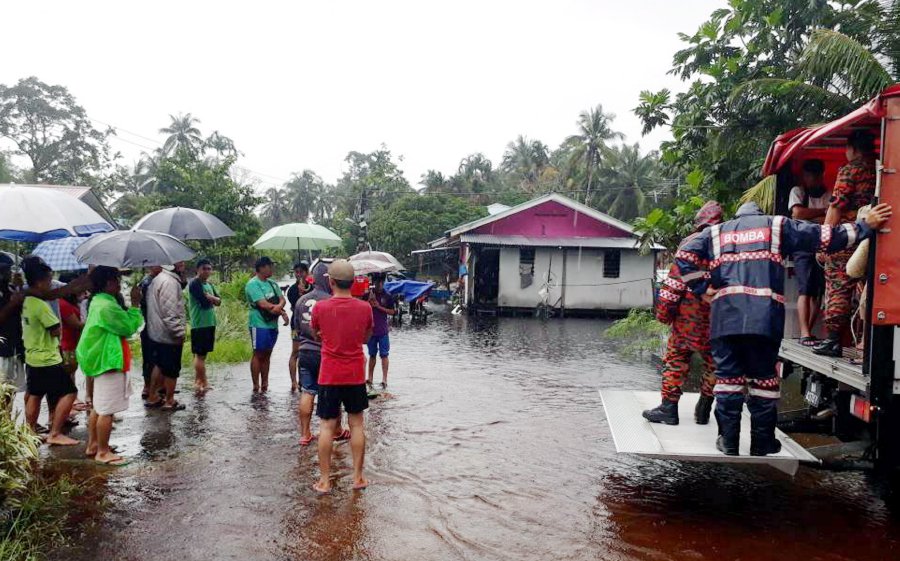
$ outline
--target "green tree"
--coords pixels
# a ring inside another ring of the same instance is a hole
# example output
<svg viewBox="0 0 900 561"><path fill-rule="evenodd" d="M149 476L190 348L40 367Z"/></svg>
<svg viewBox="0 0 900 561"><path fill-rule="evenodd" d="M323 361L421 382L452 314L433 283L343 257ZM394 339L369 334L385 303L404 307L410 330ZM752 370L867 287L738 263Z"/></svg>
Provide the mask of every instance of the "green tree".
<svg viewBox="0 0 900 561"><path fill-rule="evenodd" d="M338 182L335 195L340 209L348 216L355 217L362 211L372 211L389 205L401 197L414 191L388 149L384 145L378 150L368 153L351 151L344 160L349 166Z"/></svg>
<svg viewBox="0 0 900 561"><path fill-rule="evenodd" d="M642 156L638 144L617 146L606 149L598 171L599 183L596 199L592 201L594 207L622 220L631 220L644 212L648 205L648 195L651 191L660 187L662 177L660 171L658 154L654 151Z"/></svg>
<svg viewBox="0 0 900 561"><path fill-rule="evenodd" d="M299 174L293 174L290 180L284 185L284 202L286 206L286 211L293 221L302 222L307 222L311 219L321 218L330 212L329 204L322 200L326 197L327 188L321 177L311 170L306 169Z"/></svg>
<svg viewBox="0 0 900 561"><path fill-rule="evenodd" d="M0 183L11 183L20 181L18 171L12 163L8 155L4 152L0 152Z"/></svg>
<svg viewBox="0 0 900 561"><path fill-rule="evenodd" d="M773 138L786 130L822 119L841 111L832 95L813 96L813 88L805 88L804 103L798 103L798 96L790 104L777 107L770 104L762 111L751 111L735 102L735 90L751 81L770 94L778 91L773 80L797 80L801 59L816 29L840 29L841 33L867 48L874 47L885 14L882 6L875 0L733 0L727 7L714 11L693 35L680 34L686 47L674 54L672 73L689 83L687 90L673 97L668 91L643 92L635 113L643 120L645 132L667 124L672 128L673 140L663 144L663 161L685 174L696 168L702 172L705 194L733 201L741 191L757 180L762 161ZM827 79L835 80L837 73Z"/></svg>
<svg viewBox="0 0 900 561"><path fill-rule="evenodd" d="M202 153L205 143L204 139L200 130L195 126L201 122L190 113L185 114L169 115L171 122L169 126L161 128L158 132L167 135L162 150L163 154L168 155L173 155L179 150L184 150L188 152L192 155L197 155Z"/></svg>
<svg viewBox="0 0 900 561"><path fill-rule="evenodd" d="M284 190L276 187L271 187L265 191L263 198L263 205L261 209L261 217L264 223L267 227L271 227L285 223L290 222L290 217L287 211L287 207L286 194Z"/></svg>
<svg viewBox="0 0 900 561"><path fill-rule="evenodd" d="M515 140L509 143L503 156L501 167L511 180L520 190L530 193L537 193L544 184L547 177L546 172L550 163L549 150L543 142L529 139L520 134Z"/></svg>
<svg viewBox="0 0 900 561"><path fill-rule="evenodd" d="M408 194L386 207L380 209L374 213L369 225L369 238L373 249L388 252L402 260L408 260L411 251L425 247L428 242L442 236L447 229L487 215L485 207L474 205L461 198L443 194L433 195Z"/></svg>
<svg viewBox="0 0 900 561"><path fill-rule="evenodd" d="M564 142L572 148L569 152L569 163L570 173L586 178L580 186L583 193L583 201L590 201L593 193L595 175L603 153L609 141L624 138L622 133L612 130L611 125L616 115L609 113L604 113L602 106L598 104L595 108L580 112L578 123L579 134L569 136Z"/></svg>
<svg viewBox="0 0 900 561"><path fill-rule="evenodd" d="M84 108L79 105L73 95L64 86L47 84L34 77L22 79L14 86L0 85L0 136L9 139L15 147L13 154L25 155L30 161L32 169L26 170L26 179L41 183L72 184L98 187L113 158L107 140L112 130L101 131L94 128ZM97 192L102 197L107 193Z"/></svg>

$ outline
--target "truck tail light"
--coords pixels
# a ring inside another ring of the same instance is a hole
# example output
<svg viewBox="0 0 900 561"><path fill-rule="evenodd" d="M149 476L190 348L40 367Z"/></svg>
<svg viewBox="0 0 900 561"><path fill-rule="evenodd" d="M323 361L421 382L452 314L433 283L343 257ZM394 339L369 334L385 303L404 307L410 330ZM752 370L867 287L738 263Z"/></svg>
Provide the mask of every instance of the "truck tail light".
<svg viewBox="0 0 900 561"><path fill-rule="evenodd" d="M870 422L873 408L868 400L855 394L851 396L850 407L850 412L856 417L866 422Z"/></svg>

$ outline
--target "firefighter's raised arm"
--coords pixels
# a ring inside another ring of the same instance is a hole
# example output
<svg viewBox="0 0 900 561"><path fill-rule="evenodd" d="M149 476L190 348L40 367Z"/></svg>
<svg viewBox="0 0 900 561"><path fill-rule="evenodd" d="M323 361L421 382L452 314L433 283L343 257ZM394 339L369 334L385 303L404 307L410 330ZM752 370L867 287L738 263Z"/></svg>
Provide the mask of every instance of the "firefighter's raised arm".
<svg viewBox="0 0 900 561"><path fill-rule="evenodd" d="M836 226L820 225L788 219L782 219L782 233L781 254L790 255L798 251L807 252L819 252L832 253L851 247L861 240L871 237L872 233L881 228L890 217L892 213L891 207L886 204L879 204L872 208L867 215L866 220L853 223L847 223Z"/></svg>

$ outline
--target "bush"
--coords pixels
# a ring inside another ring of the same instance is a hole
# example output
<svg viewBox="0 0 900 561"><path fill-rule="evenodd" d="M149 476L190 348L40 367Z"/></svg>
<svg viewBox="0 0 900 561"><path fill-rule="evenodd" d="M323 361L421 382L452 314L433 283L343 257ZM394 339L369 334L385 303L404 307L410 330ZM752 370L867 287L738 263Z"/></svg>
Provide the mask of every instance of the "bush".
<svg viewBox="0 0 900 561"><path fill-rule="evenodd" d="M632 309L626 317L615 322L603 334L610 339L626 340L630 342L621 350L627 354L640 354L647 352L660 351L664 337L669 333L669 327L657 321L652 311L645 309Z"/></svg>
<svg viewBox="0 0 900 561"><path fill-rule="evenodd" d="M33 463L37 459L39 439L24 424L18 423L16 418L11 414L11 406L12 400L15 395L15 388L7 384L0 384L0 513L5 509L18 506L21 496L31 478Z"/></svg>

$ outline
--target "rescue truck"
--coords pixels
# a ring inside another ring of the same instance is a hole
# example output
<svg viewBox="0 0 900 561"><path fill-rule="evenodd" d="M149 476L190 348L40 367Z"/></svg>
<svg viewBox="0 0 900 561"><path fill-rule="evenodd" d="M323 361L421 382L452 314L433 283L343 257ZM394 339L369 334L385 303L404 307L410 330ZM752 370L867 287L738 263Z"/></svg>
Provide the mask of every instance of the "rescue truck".
<svg viewBox="0 0 900 561"><path fill-rule="evenodd" d="M879 468L892 469L900 467L900 340L900 225L894 217L870 242L869 260L865 280L867 307L863 317L854 318L855 331L845 335L843 356L835 359L814 354L812 348L800 345L796 309L797 289L788 260L785 291L786 318L785 335L780 351L784 374L791 382L784 384L778 437L784 446L780 454L754 458L742 450L739 456L726 457L715 449L715 422L705 426L695 425L690 417L697 394L683 395L680 410L685 417L677 427L650 423L641 418L640 411L658 404L659 393L601 389L601 396L617 451L648 457L713 462L766 463L793 475L801 462L820 463L822 454L813 455L785 433L804 432L829 433L838 443L829 448L856 452L861 459ZM825 163L825 185L831 190L839 168L846 163L847 136L858 129L871 132L877 139L877 169L876 200L892 205L896 214L900 209L900 85L894 85L852 113L826 124L792 130L777 137L769 149L762 171L765 176L775 176L775 213L789 216L788 201L790 190L800 183L803 161L816 158ZM803 399L793 399L786 394L798 387ZM788 412L790 402L798 402L804 406Z"/></svg>

